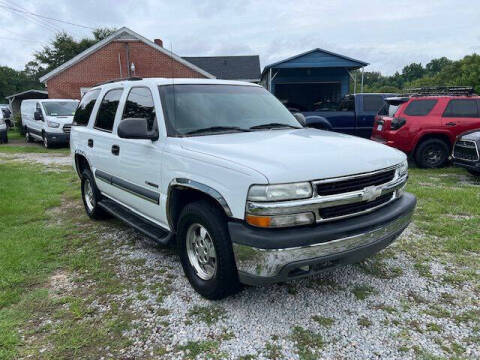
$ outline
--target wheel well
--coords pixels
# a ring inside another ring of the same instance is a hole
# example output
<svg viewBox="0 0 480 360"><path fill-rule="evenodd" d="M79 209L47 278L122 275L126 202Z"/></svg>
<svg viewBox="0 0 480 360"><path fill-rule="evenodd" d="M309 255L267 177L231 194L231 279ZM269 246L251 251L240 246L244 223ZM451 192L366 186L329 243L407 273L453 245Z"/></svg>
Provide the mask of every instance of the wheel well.
<svg viewBox="0 0 480 360"><path fill-rule="evenodd" d="M75 154L75 162L78 175L81 176L81 175L85 169L90 169L90 167L88 161L84 156L77 154Z"/></svg>
<svg viewBox="0 0 480 360"><path fill-rule="evenodd" d="M427 140L433 139L437 139L442 141L444 142L448 145L449 151L451 151L452 145L450 139L447 135L443 134L428 134L422 136L417 143L412 154L415 155L417 150L420 145L421 144Z"/></svg>
<svg viewBox="0 0 480 360"><path fill-rule="evenodd" d="M195 201L204 200L209 202L213 205L219 208L226 217L225 211L219 203L214 198L207 194L199 190L181 186L174 186L169 192L168 196L167 209L167 217L171 228L176 230L176 226L181 212L186 205Z"/></svg>

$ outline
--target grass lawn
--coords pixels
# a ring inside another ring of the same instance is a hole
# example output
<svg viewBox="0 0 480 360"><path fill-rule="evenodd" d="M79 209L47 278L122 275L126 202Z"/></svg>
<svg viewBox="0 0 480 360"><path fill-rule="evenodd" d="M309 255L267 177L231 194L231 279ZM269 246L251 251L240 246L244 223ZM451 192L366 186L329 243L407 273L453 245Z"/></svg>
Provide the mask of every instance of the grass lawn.
<svg viewBox="0 0 480 360"><path fill-rule="evenodd" d="M102 291L116 292L121 290L122 286L111 270L111 265L100 262L98 253L104 245L97 243L94 234L99 229L88 221L80 206L55 211L64 202L80 205L79 183L73 171L46 171L42 166L14 163L2 163L0 167L0 353L0 359L12 359L22 356L34 355L34 358L76 358L80 355L91 358L96 358L88 351L112 343L123 345L121 333L125 328L129 314L113 308L102 321L94 320L78 321L90 315L89 305L93 299L100 300ZM62 278L63 273L76 274L75 281L83 282L93 280L101 285L97 288L77 288L67 297L52 296L52 275ZM39 323L46 317L55 319L56 324L39 325L43 330L35 336L39 342L24 344L18 330L25 334L38 330ZM80 231L79 226L84 226Z"/></svg>
<svg viewBox="0 0 480 360"><path fill-rule="evenodd" d="M52 169L28 163L5 161L0 164L0 359L13 359L31 356L36 359L111 358L123 358L118 351L130 344L123 331L133 328L135 316L128 308L120 306L111 295L142 284L118 278L114 270L120 260L101 256L113 246L101 239L120 225L115 221L94 222L87 218L81 203L78 179L71 168ZM418 206L414 219L413 231L422 236L416 241L400 241L378 256L386 256L393 252L405 253L414 261L415 267L422 276L432 278L431 263L436 261L447 265L449 272L436 280L460 288L468 283L480 295L480 264L478 257L480 250L480 185L462 169L447 168L436 170L411 169L408 190L418 196ZM322 339L314 337L300 327L291 334L299 344L314 342L323 344ZM367 271L379 273L385 279L396 278L401 272L387 272L381 267L371 267ZM355 298L370 296L373 291L367 287L353 289ZM209 320L212 315L201 309L194 309L191 315L198 319L205 315ZM459 316L446 314L441 308L431 308L437 316ZM18 152L26 152L29 147L18 145ZM309 348L305 346L304 353L311 356ZM99 314L99 305L104 310ZM8 147L0 147L1 152Z"/></svg>

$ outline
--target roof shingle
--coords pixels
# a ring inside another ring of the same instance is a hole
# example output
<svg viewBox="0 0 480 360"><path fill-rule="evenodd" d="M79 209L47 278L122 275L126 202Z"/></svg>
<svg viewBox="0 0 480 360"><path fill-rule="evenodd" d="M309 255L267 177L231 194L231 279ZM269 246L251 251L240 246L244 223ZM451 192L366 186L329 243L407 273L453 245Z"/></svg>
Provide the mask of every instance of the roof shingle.
<svg viewBox="0 0 480 360"><path fill-rule="evenodd" d="M250 56L226 56L192 57L184 57L182 58L213 75L218 79L231 80L260 80L260 63L258 55L252 55Z"/></svg>

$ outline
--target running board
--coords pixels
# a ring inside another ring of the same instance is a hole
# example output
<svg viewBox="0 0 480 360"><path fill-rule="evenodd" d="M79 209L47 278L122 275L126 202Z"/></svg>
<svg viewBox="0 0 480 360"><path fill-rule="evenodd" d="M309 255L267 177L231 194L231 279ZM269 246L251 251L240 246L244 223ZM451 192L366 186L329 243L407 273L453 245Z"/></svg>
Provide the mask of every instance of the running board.
<svg viewBox="0 0 480 360"><path fill-rule="evenodd" d="M151 239L163 245L167 245L173 236L173 233L168 231L157 225L149 221L144 219L130 210L110 199L103 199L97 204L103 209L112 215L116 217Z"/></svg>

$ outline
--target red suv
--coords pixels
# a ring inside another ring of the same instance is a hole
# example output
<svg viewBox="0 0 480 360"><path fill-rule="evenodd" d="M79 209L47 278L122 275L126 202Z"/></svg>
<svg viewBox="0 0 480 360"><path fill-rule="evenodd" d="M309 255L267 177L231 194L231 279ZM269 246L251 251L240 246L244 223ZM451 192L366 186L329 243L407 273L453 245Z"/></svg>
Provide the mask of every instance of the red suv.
<svg viewBox="0 0 480 360"><path fill-rule="evenodd" d="M371 139L399 149L412 156L419 167L430 168L440 167L446 164L453 145L457 136L466 131L480 128L480 96L466 95L415 95L408 97L401 97L386 99L387 104L380 111L376 118Z"/></svg>

